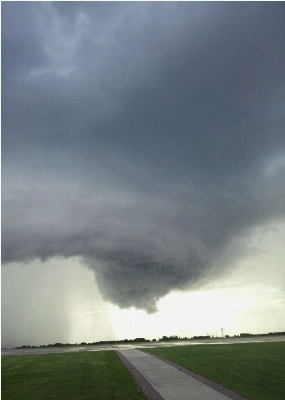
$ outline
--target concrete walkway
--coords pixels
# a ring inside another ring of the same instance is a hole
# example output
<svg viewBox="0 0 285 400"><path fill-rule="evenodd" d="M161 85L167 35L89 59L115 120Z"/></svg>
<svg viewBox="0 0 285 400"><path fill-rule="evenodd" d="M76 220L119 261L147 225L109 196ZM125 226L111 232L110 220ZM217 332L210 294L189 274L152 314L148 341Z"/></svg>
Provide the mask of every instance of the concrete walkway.
<svg viewBox="0 0 285 400"><path fill-rule="evenodd" d="M216 390L222 387L210 383L212 387L211 387L189 375L192 373L187 374L185 369L181 367L181 368L172 363L163 361L156 357L141 351L133 349L134 350L121 350L117 351L123 356L121 358L125 363L132 372L141 385L140 379L137 378L141 374L154 390L152 394L150 390L146 391L146 393L150 399L179 400L219 400L242 399L242 397L233 393L234 396L229 396ZM224 392L232 393L225 389ZM130 363L134 367L130 369ZM205 383L210 381L204 379ZM217 386L214 390L213 386Z"/></svg>

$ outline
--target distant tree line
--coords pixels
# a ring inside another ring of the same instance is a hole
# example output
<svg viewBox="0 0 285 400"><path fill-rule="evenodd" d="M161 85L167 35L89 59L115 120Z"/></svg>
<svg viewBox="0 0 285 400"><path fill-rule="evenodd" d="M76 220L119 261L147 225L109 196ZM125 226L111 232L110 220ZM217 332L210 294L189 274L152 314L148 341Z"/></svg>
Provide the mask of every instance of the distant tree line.
<svg viewBox="0 0 285 400"><path fill-rule="evenodd" d="M87 342L76 343L72 344L68 343L57 343L45 345L35 346L25 345L14 348L16 349L22 349L39 348L54 347L77 346L100 345L112 345L121 344L146 342L150 342L152 341L144 338L136 338L134 339L112 340L92 342L87 343ZM270 332L268 333L258 334L244 333L240 333L240 335L235 335L231 337L229 335L225 335L225 338L236 338L264 336L274 336L285 335L285 332ZM204 336L194 336L191 338L186 337L182 338L176 335L172 335L170 336L163 336L158 340L160 341L191 340L204 339L208 339L212 338L208 335ZM153 343L157 339L152 339Z"/></svg>
<svg viewBox="0 0 285 400"><path fill-rule="evenodd" d="M93 342L84 342L71 344L69 343L57 343L45 345L35 346L29 346L25 345L18 347L14 348L16 349L29 348L36 348L41 347L39 348L54 347L77 346L100 345L112 345L121 344L141 342L150 342L150 340L146 340L145 338L136 338L134 339L114 340L105 341ZM155 339L152 340L155 341Z"/></svg>
<svg viewBox="0 0 285 400"><path fill-rule="evenodd" d="M159 341L170 341L185 340L189 340L191 339L186 337L182 338L176 335L172 335L170 336L161 336L163 337L159 338Z"/></svg>
<svg viewBox="0 0 285 400"><path fill-rule="evenodd" d="M193 339L208 339L211 337L208 335L204 336L193 336L192 340Z"/></svg>
<svg viewBox="0 0 285 400"><path fill-rule="evenodd" d="M276 335L277 336L281 335L285 335L285 332L268 332L270 333L262 334L256 334L246 333L242 333L241 332L240 337L244 337L261 336L272 336Z"/></svg>

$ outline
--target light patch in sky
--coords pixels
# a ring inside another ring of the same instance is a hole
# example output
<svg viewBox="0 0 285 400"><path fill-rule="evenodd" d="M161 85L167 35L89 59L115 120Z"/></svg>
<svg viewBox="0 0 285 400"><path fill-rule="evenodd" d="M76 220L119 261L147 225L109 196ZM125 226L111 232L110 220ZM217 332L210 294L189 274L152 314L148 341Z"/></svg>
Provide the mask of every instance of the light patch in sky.
<svg viewBox="0 0 285 400"><path fill-rule="evenodd" d="M113 306L111 315L114 328L120 338L128 338L144 337L150 339L166 336L177 335L181 337L203 336L207 335L216 336L221 336L221 328L225 329L223 334L234 335L243 332L260 333L267 332L269 326L275 331L282 331L284 328L282 324L282 316L284 315L285 303L284 293L275 288L270 289L266 285L255 284L234 288L209 290L187 293L171 293L158 303L158 313L149 315L143 311L134 309L126 310L120 310L117 306Z"/></svg>
<svg viewBox="0 0 285 400"><path fill-rule="evenodd" d="M281 153L276 155L269 160L267 165L266 168L266 175L269 177L279 172L282 172L285 168L285 153Z"/></svg>

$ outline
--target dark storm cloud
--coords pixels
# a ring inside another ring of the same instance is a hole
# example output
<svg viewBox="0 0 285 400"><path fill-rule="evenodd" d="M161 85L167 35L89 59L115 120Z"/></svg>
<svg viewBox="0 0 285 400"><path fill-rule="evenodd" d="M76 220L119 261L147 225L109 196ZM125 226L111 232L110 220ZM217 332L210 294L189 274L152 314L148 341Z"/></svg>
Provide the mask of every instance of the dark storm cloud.
<svg viewBox="0 0 285 400"><path fill-rule="evenodd" d="M4 262L29 260L38 257L44 260L53 256L81 256L86 265L94 269L103 296L123 307L133 306L153 312L157 299L177 288L183 289L206 279L210 272L221 273L245 251L255 227L285 218L285 185L284 178L285 156L284 112L285 90L284 65L285 58L284 5L277 3L152 3L46 2L40 3L2 3L2 60L5 70L2 80L2 147L3 151L2 206L2 256Z"/></svg>

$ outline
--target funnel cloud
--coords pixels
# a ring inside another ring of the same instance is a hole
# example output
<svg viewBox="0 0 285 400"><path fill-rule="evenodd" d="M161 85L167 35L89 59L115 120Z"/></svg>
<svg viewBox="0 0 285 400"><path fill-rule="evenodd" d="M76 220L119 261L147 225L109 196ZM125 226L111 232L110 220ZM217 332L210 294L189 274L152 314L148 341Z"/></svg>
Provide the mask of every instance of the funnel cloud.
<svg viewBox="0 0 285 400"><path fill-rule="evenodd" d="M135 307L151 313L156 311L156 301L172 291L193 288L228 272L245 253L258 250L254 240L255 229L267 225L272 228L285 217L285 9L282 3L168 3L42 2L3 2L2 7L2 261L7 269L12 262L29 262L35 259L47 260L54 257L79 257L84 265L93 270L103 298L123 308Z"/></svg>

